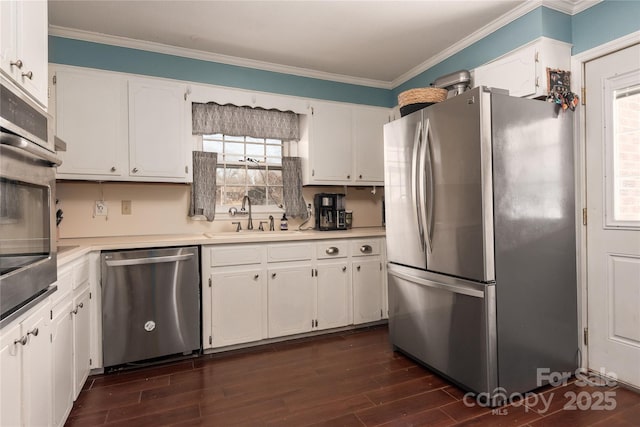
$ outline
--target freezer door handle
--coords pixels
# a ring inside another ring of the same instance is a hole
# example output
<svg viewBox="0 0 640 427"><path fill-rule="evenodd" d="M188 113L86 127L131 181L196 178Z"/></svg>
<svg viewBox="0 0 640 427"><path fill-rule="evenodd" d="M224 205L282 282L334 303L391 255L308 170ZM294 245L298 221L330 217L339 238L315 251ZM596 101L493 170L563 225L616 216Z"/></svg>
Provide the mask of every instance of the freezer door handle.
<svg viewBox="0 0 640 427"><path fill-rule="evenodd" d="M118 260L106 260L106 265L111 267L118 266L127 266L148 264L161 263L177 262L181 261L185 261L194 256L193 252L188 254L165 256L132 259Z"/></svg>
<svg viewBox="0 0 640 427"><path fill-rule="evenodd" d="M424 253L425 250L425 241L423 224L422 219L422 214L423 208L420 195L420 183L422 172L419 168L420 167L418 158L419 156L422 139L422 121L420 121L416 127L416 131L414 139L412 161L411 165L412 169L411 188L413 209L416 216L418 227L418 233L420 240L420 247Z"/></svg>
<svg viewBox="0 0 640 427"><path fill-rule="evenodd" d="M388 274L413 283L423 286L439 289L450 292L478 298L485 298L485 293L481 290L475 289L470 286L466 286L463 284L449 284L428 280L400 272L394 269L390 266L388 269Z"/></svg>

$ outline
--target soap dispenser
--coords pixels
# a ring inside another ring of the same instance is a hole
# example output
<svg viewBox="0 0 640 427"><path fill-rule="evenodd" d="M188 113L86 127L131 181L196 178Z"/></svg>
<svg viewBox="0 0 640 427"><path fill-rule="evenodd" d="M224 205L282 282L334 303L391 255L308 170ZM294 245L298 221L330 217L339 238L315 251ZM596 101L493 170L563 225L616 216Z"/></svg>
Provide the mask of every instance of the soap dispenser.
<svg viewBox="0 0 640 427"><path fill-rule="evenodd" d="M287 231L288 229L288 220L286 216L286 213L283 213L280 224L280 230L283 231Z"/></svg>

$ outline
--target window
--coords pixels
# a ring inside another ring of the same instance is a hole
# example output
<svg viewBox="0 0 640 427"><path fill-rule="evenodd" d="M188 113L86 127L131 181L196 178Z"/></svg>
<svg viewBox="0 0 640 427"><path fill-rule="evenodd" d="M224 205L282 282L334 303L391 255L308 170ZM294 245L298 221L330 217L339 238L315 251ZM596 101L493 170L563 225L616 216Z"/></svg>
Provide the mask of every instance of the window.
<svg viewBox="0 0 640 427"><path fill-rule="evenodd" d="M203 151L218 152L217 185L217 206L237 206L241 204L243 196L247 194L250 198L253 206L260 206L281 207L283 203L283 190L282 169L283 141L278 139L230 136L217 133L203 136Z"/></svg>

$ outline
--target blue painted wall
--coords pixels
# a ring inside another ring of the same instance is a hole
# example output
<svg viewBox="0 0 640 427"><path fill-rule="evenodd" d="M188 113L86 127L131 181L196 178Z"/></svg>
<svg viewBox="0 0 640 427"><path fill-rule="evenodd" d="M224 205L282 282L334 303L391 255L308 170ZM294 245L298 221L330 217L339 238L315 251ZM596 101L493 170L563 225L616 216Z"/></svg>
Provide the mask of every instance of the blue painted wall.
<svg viewBox="0 0 640 427"><path fill-rule="evenodd" d="M604 1L572 17L572 36L573 48L572 52L574 55L632 33L640 30L640 1L636 0L627 0L625 1Z"/></svg>
<svg viewBox="0 0 640 427"><path fill-rule="evenodd" d="M399 86L393 89L394 100L400 92L412 88L429 86L438 77L462 69L472 69L502 55L539 37L543 36L571 43L571 23L570 16L544 7L540 7L502 27L492 33Z"/></svg>
<svg viewBox="0 0 640 427"><path fill-rule="evenodd" d="M53 63L78 66L174 79L289 95L388 107L392 102L389 90L331 81L260 70L177 56L115 46L59 37L49 36L49 62Z"/></svg>
<svg viewBox="0 0 640 427"><path fill-rule="evenodd" d="M53 63L80 66L182 80L296 96L388 107L396 106L398 93L408 89L428 86L436 77L462 69L472 69L542 36L574 44L573 55L633 32L640 30L640 0L624 1L604 1L572 17L563 13L544 7L538 8L499 29L392 90L382 89L272 72L194 59L53 36L49 37L49 61Z"/></svg>

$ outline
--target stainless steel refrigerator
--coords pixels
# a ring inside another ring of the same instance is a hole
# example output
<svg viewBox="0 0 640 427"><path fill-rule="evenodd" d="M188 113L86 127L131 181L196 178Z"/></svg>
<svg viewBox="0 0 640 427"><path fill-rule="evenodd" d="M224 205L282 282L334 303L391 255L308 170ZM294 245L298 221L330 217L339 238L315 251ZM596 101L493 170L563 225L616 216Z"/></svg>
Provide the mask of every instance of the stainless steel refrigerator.
<svg viewBox="0 0 640 427"><path fill-rule="evenodd" d="M395 348L428 366L468 390L496 397L499 405L501 396L530 391L539 386L538 368L561 373L574 372L578 365L577 299L574 178L573 116L546 102L512 97L479 87L401 118L384 126L385 158L385 203L388 267L390 340Z"/></svg>

